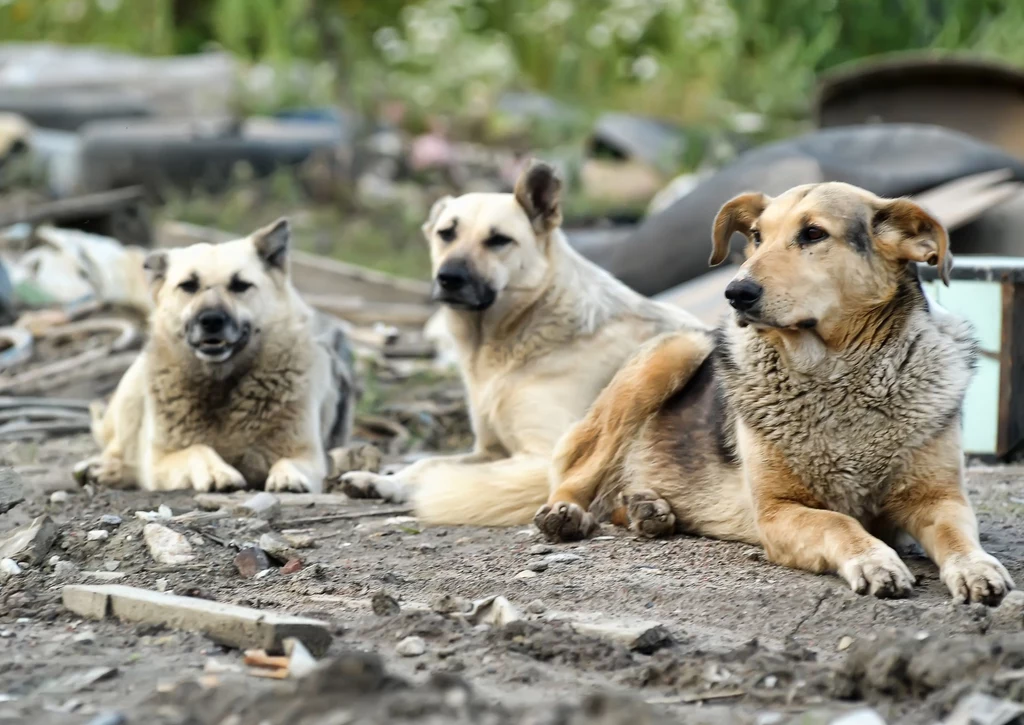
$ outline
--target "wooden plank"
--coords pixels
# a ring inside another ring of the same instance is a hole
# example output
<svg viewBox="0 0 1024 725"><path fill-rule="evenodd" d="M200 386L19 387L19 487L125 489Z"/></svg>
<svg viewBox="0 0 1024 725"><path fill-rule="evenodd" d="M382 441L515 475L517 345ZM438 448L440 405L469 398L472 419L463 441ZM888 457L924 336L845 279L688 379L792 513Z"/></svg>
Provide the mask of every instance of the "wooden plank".
<svg viewBox="0 0 1024 725"><path fill-rule="evenodd" d="M1004 457L1013 452L1024 439L1024 285L1007 281L1002 283L1002 334L1000 354L1000 387L998 421L997 456Z"/></svg>
<svg viewBox="0 0 1024 725"><path fill-rule="evenodd" d="M87 217L111 212L139 202L144 198L143 187L133 186L114 190L84 195L48 202L16 205L11 208L0 208L0 228L20 223L35 224L50 221Z"/></svg>

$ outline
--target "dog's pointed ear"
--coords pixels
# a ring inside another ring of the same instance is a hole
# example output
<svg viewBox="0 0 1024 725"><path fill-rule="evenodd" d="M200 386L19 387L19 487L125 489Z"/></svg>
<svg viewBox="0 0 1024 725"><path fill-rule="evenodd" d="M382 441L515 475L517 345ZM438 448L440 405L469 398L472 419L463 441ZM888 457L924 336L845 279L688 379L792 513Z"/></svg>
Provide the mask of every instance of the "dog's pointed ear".
<svg viewBox="0 0 1024 725"><path fill-rule="evenodd" d="M515 199L525 211L537 233L546 234L560 225L562 221L561 202L561 193L562 183L551 165L533 159L517 180L514 191Z"/></svg>
<svg viewBox="0 0 1024 725"><path fill-rule="evenodd" d="M421 226L421 230L425 238L429 240L432 232L437 224L438 219L443 211L453 199L451 195L446 195L435 202L430 209L427 220Z"/></svg>
<svg viewBox="0 0 1024 725"><path fill-rule="evenodd" d="M271 269L286 270L291 236L290 224L287 218L282 217L271 224L258 230L251 235L257 254L266 266Z"/></svg>
<svg viewBox="0 0 1024 725"><path fill-rule="evenodd" d="M169 265L169 253L165 250L156 250L148 253L143 262L143 269L152 295L154 299L164 283Z"/></svg>
<svg viewBox="0 0 1024 725"><path fill-rule="evenodd" d="M916 203L908 199L885 200L880 199L872 220L872 228L880 251L900 263L912 262L925 263L938 268L938 274L943 283L948 286L954 259L949 249L948 233L941 223Z"/></svg>
<svg viewBox="0 0 1024 725"><path fill-rule="evenodd" d="M760 192L748 192L735 197L722 206L717 215L713 227L713 250L709 262L710 266L717 266L728 258L733 234L739 232L748 236L754 222L758 219L772 199Z"/></svg>

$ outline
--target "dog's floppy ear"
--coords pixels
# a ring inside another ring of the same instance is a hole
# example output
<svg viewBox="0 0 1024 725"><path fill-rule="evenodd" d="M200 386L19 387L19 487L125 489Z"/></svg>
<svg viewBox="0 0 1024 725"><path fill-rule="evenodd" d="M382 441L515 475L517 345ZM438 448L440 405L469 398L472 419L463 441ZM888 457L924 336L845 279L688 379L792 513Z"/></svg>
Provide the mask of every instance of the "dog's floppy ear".
<svg viewBox="0 0 1024 725"><path fill-rule="evenodd" d="M165 250L156 250L150 252L143 261L143 269L152 294L154 298L164 283L169 265L169 253Z"/></svg>
<svg viewBox="0 0 1024 725"><path fill-rule="evenodd" d="M726 260L729 254L731 238L736 231L748 236L754 222L758 219L772 199L762 193L754 192L748 192L735 197L722 206L717 215L713 227L713 251L709 261L710 266L717 266Z"/></svg>
<svg viewBox="0 0 1024 725"><path fill-rule="evenodd" d="M872 222L873 232L881 251L900 262L916 262L938 267L938 275L945 285L949 285L953 261L949 248L949 236L943 225L916 203L908 199L879 200Z"/></svg>
<svg viewBox="0 0 1024 725"><path fill-rule="evenodd" d="M291 233L287 218L282 217L271 224L258 230L251 235L257 254L266 266L273 269L286 270Z"/></svg>
<svg viewBox="0 0 1024 725"><path fill-rule="evenodd" d="M549 232L560 225L562 220L560 197L562 184L555 171L549 164L533 159L516 182L514 193L516 200L526 212L536 232L542 234Z"/></svg>
<svg viewBox="0 0 1024 725"><path fill-rule="evenodd" d="M451 195L446 195L435 202L430 209L427 220L421 225L421 230L425 238L429 239L440 215L447 206L453 199Z"/></svg>

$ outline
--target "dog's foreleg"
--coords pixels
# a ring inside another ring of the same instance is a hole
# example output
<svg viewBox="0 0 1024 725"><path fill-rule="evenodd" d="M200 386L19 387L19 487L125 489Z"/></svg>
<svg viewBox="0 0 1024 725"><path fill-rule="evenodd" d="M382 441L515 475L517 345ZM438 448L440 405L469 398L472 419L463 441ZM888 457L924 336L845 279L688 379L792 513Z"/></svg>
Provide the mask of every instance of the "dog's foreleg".
<svg viewBox="0 0 1024 725"><path fill-rule="evenodd" d="M143 487L149 490L161 491L187 489L191 488L197 491L207 491L214 490L223 491L244 488L246 484L244 477L235 469L229 465L209 446L201 445L194 445L184 449L168 453L151 449L146 466L146 474L143 478Z"/></svg>
<svg viewBox="0 0 1024 725"><path fill-rule="evenodd" d="M963 458L961 454L958 427L916 454L907 477L895 487L885 509L896 525L901 527L916 540L939 567L941 579L958 602L980 602L991 605L998 604L1009 590L1014 589L1014 582L1003 565L981 547L975 514L964 492L963 479Z"/></svg>
<svg viewBox="0 0 1024 725"><path fill-rule="evenodd" d="M904 597L911 592L915 579L905 564L891 547L869 534L857 520L847 515L821 508L774 447L763 441L750 441L751 434L747 433L743 445L743 462L754 505L757 530L769 560L782 565L818 573L835 572L845 579L853 591L884 597Z"/></svg>

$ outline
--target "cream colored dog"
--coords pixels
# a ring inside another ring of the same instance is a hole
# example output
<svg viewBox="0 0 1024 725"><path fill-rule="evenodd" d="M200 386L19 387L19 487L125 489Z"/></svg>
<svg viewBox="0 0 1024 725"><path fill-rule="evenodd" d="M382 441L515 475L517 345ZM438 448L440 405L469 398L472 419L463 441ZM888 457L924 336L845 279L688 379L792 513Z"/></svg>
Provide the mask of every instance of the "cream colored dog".
<svg viewBox="0 0 1024 725"><path fill-rule="evenodd" d="M289 225L283 219L245 238L217 245L199 244L187 248L151 252L145 263L155 307L151 318L149 344L124 376L106 410L94 408L93 434L102 448L102 454L75 467L80 481L115 487L140 486L147 490L223 490L262 485L273 491L321 491L327 466L326 448L343 444L352 425L351 360L343 332L304 303L290 282L288 269Z"/></svg>
<svg viewBox="0 0 1024 725"><path fill-rule="evenodd" d="M549 497L549 468L556 443L575 421L579 420L614 374L645 340L665 331L693 330L702 342L705 328L687 312L643 298L573 251L561 231L560 183L550 166L535 162L519 179L514 194L474 193L438 201L423 229L431 247L436 299L442 302L447 330L456 342L460 369L467 391L476 444L470 454L424 459L392 477L354 471L342 477L349 494L414 501L417 516L429 524L517 525L529 522ZM569 509L556 508L545 513L551 527L559 528Z"/></svg>

